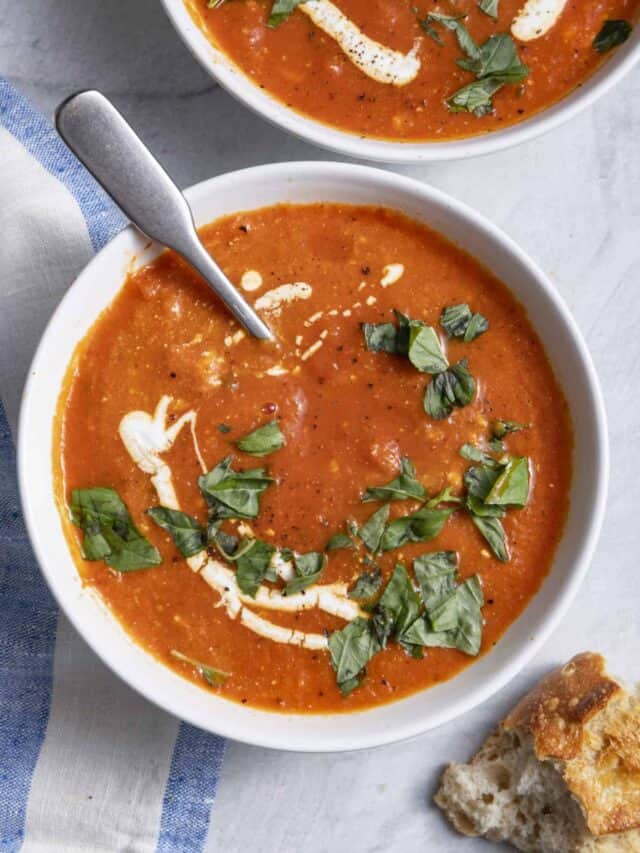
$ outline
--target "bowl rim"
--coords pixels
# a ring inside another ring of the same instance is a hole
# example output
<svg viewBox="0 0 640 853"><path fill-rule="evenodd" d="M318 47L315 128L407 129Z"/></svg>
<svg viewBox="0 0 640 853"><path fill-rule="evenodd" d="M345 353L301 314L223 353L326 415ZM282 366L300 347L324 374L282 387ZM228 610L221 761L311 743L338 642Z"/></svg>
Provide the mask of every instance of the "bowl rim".
<svg viewBox="0 0 640 853"><path fill-rule="evenodd" d="M629 39L591 75L566 96L525 120L503 129L476 136L446 141L405 142L363 137L327 124L290 108L251 81L232 60L210 42L191 17L183 0L161 0L164 10L186 47L205 70L236 100L274 125L307 142L336 153L369 161L405 164L451 161L486 155L524 143L548 132L568 121L601 97L626 75L640 58L640 26L636 25Z"/></svg>
<svg viewBox="0 0 640 853"><path fill-rule="evenodd" d="M533 657L561 621L586 575L598 538L605 511L609 469L609 450L604 402L591 357L571 313L547 277L509 236L467 205L415 179L371 167L344 163L304 161L257 166L228 173L201 182L184 191L192 204L200 198L214 197L223 182L258 181L262 178L274 178L285 187L298 177L312 177L314 181L359 179L378 188L400 192L417 201L426 201L454 214L483 238L489 238L530 274L566 328L583 372L597 445L590 480L594 489L589 497L587 533L576 547L576 554L565 585L547 610L532 636L486 679L444 710L426 719L412 717L411 723L387 728L383 734L360 731L347 746L338 733L332 740L323 734L323 745L319 749L313 731L288 738L242 721L239 711L233 722L195 711L184 699L178 699L136 671L104 642L96 638L76 602L78 597L63 590L62 574L48 554L47 543L40 534L41 493L29 485L29 457L31 430L41 429L33 412L39 384L47 369L47 352L56 346L57 326L76 292L90 284L96 269L133 239L141 249L147 241L130 224L93 257L76 278L47 324L33 359L23 393L18 430L18 482L25 523L36 558L46 582L65 615L100 659L133 689L167 712L213 733L256 746L311 753L353 751L412 739L457 717L484 702L512 679ZM248 708L218 697L228 707L255 712L255 718L290 717L336 721L350 717L356 719L380 709L397 707L425 690L394 702L350 714L287 715ZM183 684L184 680L130 639L131 646L153 660L153 669L166 671ZM48 452L51 457L53 422L47 428ZM56 524L61 526L57 508L53 508ZM527 607L513 625L525 617ZM67 555L77 573L71 552ZM489 651L480 661L492 658ZM476 663L461 672L472 671ZM195 691L201 692L201 688L191 684ZM73 348L82 339L75 338Z"/></svg>

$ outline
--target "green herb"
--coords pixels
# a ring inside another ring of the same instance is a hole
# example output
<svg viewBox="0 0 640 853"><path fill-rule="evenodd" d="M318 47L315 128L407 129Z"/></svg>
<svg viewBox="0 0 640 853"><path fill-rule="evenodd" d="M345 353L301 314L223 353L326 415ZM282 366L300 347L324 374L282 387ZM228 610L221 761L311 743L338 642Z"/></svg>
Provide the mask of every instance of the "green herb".
<svg viewBox="0 0 640 853"><path fill-rule="evenodd" d="M348 594L350 598L358 600L367 600L372 598L379 590L383 580L382 574L379 567L375 566L372 570L363 572L356 580Z"/></svg>
<svg viewBox="0 0 640 853"><path fill-rule="evenodd" d="M509 559L509 553L507 547L505 533L500 519L496 517L485 517L472 513L472 521L476 527L488 543L498 560L506 563Z"/></svg>
<svg viewBox="0 0 640 853"><path fill-rule="evenodd" d="M411 514L397 518L388 525L384 531L379 546L380 550L384 552L400 547L408 542L426 542L436 537L441 531L446 521L456 508L433 508L425 505L417 511Z"/></svg>
<svg viewBox="0 0 640 853"><path fill-rule="evenodd" d="M254 538L253 545L249 548L236 559L237 566L236 579L240 590L246 595L254 597L261 583L266 577L276 548L271 544Z"/></svg>
<svg viewBox="0 0 640 853"><path fill-rule="evenodd" d="M505 443L500 439L494 437L488 440L488 446L491 451L495 453L500 453L504 452L505 448Z"/></svg>
<svg viewBox="0 0 640 853"><path fill-rule="evenodd" d="M236 472L231 467L232 456L228 456L207 473L200 476L198 482L202 493L209 507L212 521L230 518L252 519L257 517L259 512L259 500L261 495L273 481L262 468Z"/></svg>
<svg viewBox="0 0 640 853"><path fill-rule="evenodd" d="M420 609L420 598L412 584L405 567L402 563L398 563L377 605L377 610L386 612L388 618L384 621L391 626L391 636L399 642L403 643L403 635L418 616Z"/></svg>
<svg viewBox="0 0 640 853"><path fill-rule="evenodd" d="M227 434L232 431L232 427L229 425L225 423L221 423L217 426L219 432L223 434Z"/></svg>
<svg viewBox="0 0 640 853"><path fill-rule="evenodd" d="M329 638L328 644L331 662L335 672L338 686L343 695L347 695L358 686L362 679L366 665L376 653L380 651L382 647L372 624L372 620L359 617L349 623L341 630L333 632Z"/></svg>
<svg viewBox="0 0 640 853"><path fill-rule="evenodd" d="M179 551L187 558L199 553L205 547L206 537L206 532L197 519L181 511L160 506L147 509L147 514L161 527L169 533Z"/></svg>
<svg viewBox="0 0 640 853"><path fill-rule="evenodd" d="M385 530L385 526L389 516L390 508L390 504L386 504L374 512L365 523L362 527L359 528L357 534L368 550L372 553L376 553L381 547L381 543Z"/></svg>
<svg viewBox="0 0 640 853"><path fill-rule="evenodd" d="M484 500L485 504L503 506L524 507L528 501L529 491L529 463L527 457L511 457L504 467Z"/></svg>
<svg viewBox="0 0 640 853"><path fill-rule="evenodd" d="M194 667L198 673L202 676L209 685L215 688L220 687L226 680L229 677L229 673L223 671L204 664L194 659L189 657L174 649L169 653L177 659Z"/></svg>
<svg viewBox="0 0 640 853"><path fill-rule="evenodd" d="M373 352L386 352L392 354L398 354L397 345L397 335L398 329L393 323L387 322L378 324L362 323L361 326L364 337L366 349Z"/></svg>
<svg viewBox="0 0 640 853"><path fill-rule="evenodd" d="M457 570L457 553L452 551L440 551L424 554L416 558L413 563L414 572L419 585L422 599L427 609L431 609L440 601L454 590Z"/></svg>
<svg viewBox="0 0 640 853"><path fill-rule="evenodd" d="M459 66L475 74L477 80L463 87L452 95L446 102L450 111L455 112L467 111L477 116L488 115L493 109L492 96L506 84L519 83L529 75L529 68L520 62L515 43L509 34L502 33L490 36L481 46L474 45L472 49L463 49L468 57L457 61Z"/></svg>
<svg viewBox="0 0 640 853"><path fill-rule="evenodd" d="M225 560L232 560L239 547L239 541L237 537L220 529L221 521L213 521L208 524L207 533L207 542L214 545L221 554Z"/></svg>
<svg viewBox="0 0 640 853"><path fill-rule="evenodd" d="M354 543L351 537L342 533L338 533L329 538L325 546L325 550L327 552L339 549L350 549L354 548Z"/></svg>
<svg viewBox="0 0 640 853"><path fill-rule="evenodd" d="M447 486L427 502L426 505L429 508L436 508L442 503L449 503L453 502L458 504L462 502L460 498L452 494L452 486Z"/></svg>
<svg viewBox="0 0 640 853"><path fill-rule="evenodd" d="M462 457L470 461L478 462L490 468L494 468L499 466L498 462L479 448L465 442L461 447L459 452Z"/></svg>
<svg viewBox="0 0 640 853"><path fill-rule="evenodd" d="M436 29L430 23L428 17L421 19L418 16L418 24L427 35L440 46L443 47L444 43L440 37ZM414 10L417 15L417 11L415 8Z"/></svg>
<svg viewBox="0 0 640 853"><path fill-rule="evenodd" d="M236 446L243 452L256 456L264 456L272 453L282 448L285 444L285 438L276 420L272 420L256 429L236 442Z"/></svg>
<svg viewBox="0 0 640 853"><path fill-rule="evenodd" d="M402 457L400 475L386 485L367 488L362 498L363 502L403 500L422 500L425 495L425 490L421 483L415 478L415 468L408 457Z"/></svg>
<svg viewBox="0 0 640 853"><path fill-rule="evenodd" d="M83 555L87 560L102 560L109 566L121 572L134 571L159 565L162 561L159 552L140 532L135 525L127 508L116 491L106 486L72 490L70 512L73 523L84 531L82 547Z"/></svg>
<svg viewBox="0 0 640 853"><path fill-rule="evenodd" d="M477 655L480 651L482 631L482 616L481 607L484 601L481 585L478 576L474 575L456 587L452 593L429 612L429 620L437 638L437 644L442 645L442 633L446 632L450 638L450 645L470 655Z"/></svg>
<svg viewBox="0 0 640 853"><path fill-rule="evenodd" d="M433 377L427 387L423 403L425 411L436 420L447 418L452 412L454 407L463 407L469 404L475 396L476 386L475 380L468 370L467 359L463 359L442 373Z"/></svg>
<svg viewBox="0 0 640 853"><path fill-rule="evenodd" d="M492 422L491 429L493 438L500 439L504 438L507 435L528 428L528 425L514 421L510 421L497 419Z"/></svg>
<svg viewBox="0 0 640 853"><path fill-rule="evenodd" d="M437 13L429 13L425 18L429 21L440 24L449 30L455 33L459 46L468 56L479 55L480 50L462 22L466 16L450 16Z"/></svg>
<svg viewBox="0 0 640 853"><path fill-rule="evenodd" d="M440 319L441 324L450 337L459 338L466 342L470 342L487 330L489 326L488 322L484 316L478 313L474 314L466 303L446 307L442 312Z"/></svg>
<svg viewBox="0 0 640 853"><path fill-rule="evenodd" d="M490 17L496 20L498 19L499 9L499 0L479 0L478 5L479 9Z"/></svg>
<svg viewBox="0 0 640 853"><path fill-rule="evenodd" d="M600 53L605 53L625 42L628 38L632 30L631 24L625 20L606 20L595 38L592 45L594 49Z"/></svg>
<svg viewBox="0 0 640 853"><path fill-rule="evenodd" d="M419 321L410 321L408 357L412 364L421 372L426 372L432 374L438 374L445 370L449 364L442 350L441 344L437 334L432 327L426 326Z"/></svg>
<svg viewBox="0 0 640 853"><path fill-rule="evenodd" d="M270 28L275 28L288 19L292 13L304 0L275 0L272 6L267 23Z"/></svg>
<svg viewBox="0 0 640 853"><path fill-rule="evenodd" d="M300 592L318 581L323 571L326 564L326 555L318 552L309 552L301 555L297 554L293 556L296 572L296 577L287 583L285 590L285 595L292 595Z"/></svg>

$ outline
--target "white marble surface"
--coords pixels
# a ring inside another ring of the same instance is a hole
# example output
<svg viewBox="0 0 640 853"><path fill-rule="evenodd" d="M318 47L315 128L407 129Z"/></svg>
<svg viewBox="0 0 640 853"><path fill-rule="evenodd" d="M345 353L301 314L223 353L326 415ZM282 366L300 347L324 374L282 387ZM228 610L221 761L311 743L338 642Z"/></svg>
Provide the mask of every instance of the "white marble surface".
<svg viewBox="0 0 640 853"><path fill-rule="evenodd" d="M519 242L551 276L572 310L590 346L603 386L609 416L612 453L612 477L606 521L591 573L563 624L523 674L481 708L414 742L361 753L336 756L301 756L230 744L214 811L208 850L352 853L491 850L489 843L460 839L450 832L429 802L439 770L448 759L468 756L492 724L540 673L585 647L606 652L614 669L631 678L640 678L639 587L636 549L640 549L640 477L640 411L638 373L640 366L640 280L640 69L596 106L552 134L510 151L469 162L398 169L453 194L483 212ZM215 86L185 50L154 0L0 0L0 59L3 73L47 114L72 90L94 86L113 98L183 186L241 166L293 159L325 159L333 156L291 138L252 115Z"/></svg>

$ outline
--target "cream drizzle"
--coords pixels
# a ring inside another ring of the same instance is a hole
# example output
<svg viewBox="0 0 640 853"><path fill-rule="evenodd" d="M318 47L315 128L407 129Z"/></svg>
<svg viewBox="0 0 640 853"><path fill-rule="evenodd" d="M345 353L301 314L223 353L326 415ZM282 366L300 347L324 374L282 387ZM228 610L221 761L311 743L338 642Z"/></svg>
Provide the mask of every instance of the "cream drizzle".
<svg viewBox="0 0 640 853"><path fill-rule="evenodd" d="M416 78L421 66L421 62L417 55L421 39L416 40L411 50L406 54L387 47L365 35L342 11L329 0L308 0L297 8L310 17L314 24L335 40L351 62L370 78L378 82L400 87L405 86Z"/></svg>
<svg viewBox="0 0 640 853"><path fill-rule="evenodd" d="M520 41L532 41L546 34L555 24L565 8L567 0L528 0L514 19L511 26L511 34Z"/></svg>
<svg viewBox="0 0 640 853"><path fill-rule="evenodd" d="M250 606L285 612L298 612L316 608L349 621L363 614L358 604L349 598L347 584L312 585L301 593L285 596L280 591L261 585L253 598L242 593L237 584L235 573L219 560L212 558L204 550L186 560L191 569L200 575L220 596L220 606L224 606L228 616L232 619L239 617L242 624L255 633L279 643L291 644L314 650L327 648L327 638L323 635L304 632L276 625L252 612ZM203 471L207 470L199 449L195 432L196 412L186 412L167 429L166 425L168 409L172 398L166 395L160 400L153 415L142 411L131 411L123 417L119 426L119 434L134 463L144 472L149 474L161 504L172 509L180 510L170 467L159 455L171 449L182 428L188 423L191 429L195 452ZM291 580L294 568L277 551L272 560L272 566L281 579Z"/></svg>

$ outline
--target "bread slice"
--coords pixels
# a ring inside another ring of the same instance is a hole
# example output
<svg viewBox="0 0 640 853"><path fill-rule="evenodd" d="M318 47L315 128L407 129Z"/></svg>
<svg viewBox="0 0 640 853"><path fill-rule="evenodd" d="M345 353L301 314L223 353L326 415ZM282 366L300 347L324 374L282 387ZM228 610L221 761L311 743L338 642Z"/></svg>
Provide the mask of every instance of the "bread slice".
<svg viewBox="0 0 640 853"><path fill-rule="evenodd" d="M604 659L596 653L583 653L553 672L521 700L468 764L450 764L444 772L435 801L458 831L467 834L510 843L518 849L538 853L640 853L640 694L632 695L606 673Z"/></svg>

